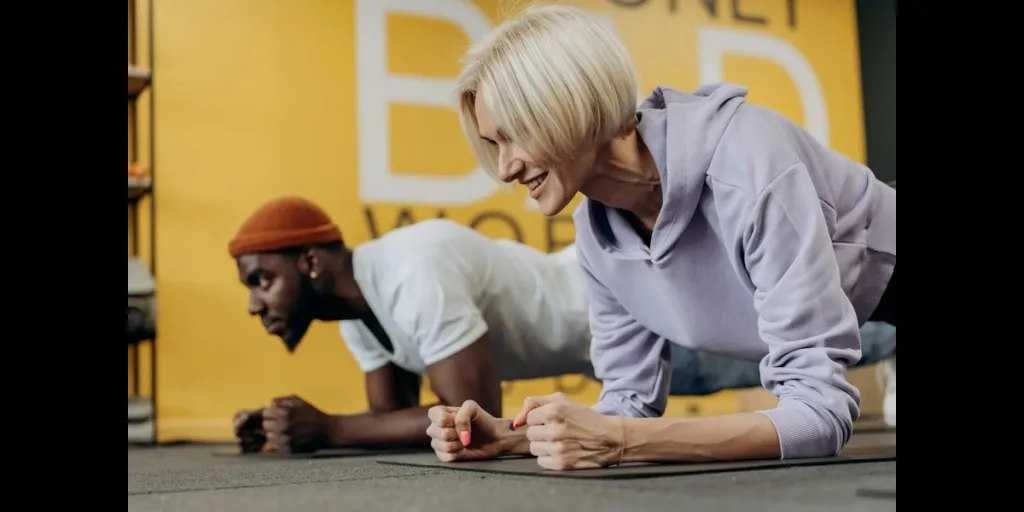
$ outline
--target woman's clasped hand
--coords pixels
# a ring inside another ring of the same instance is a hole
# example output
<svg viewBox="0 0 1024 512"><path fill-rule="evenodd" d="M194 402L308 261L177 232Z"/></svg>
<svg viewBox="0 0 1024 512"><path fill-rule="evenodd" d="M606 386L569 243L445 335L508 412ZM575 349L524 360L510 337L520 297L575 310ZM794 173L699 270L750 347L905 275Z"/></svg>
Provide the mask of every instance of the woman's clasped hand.
<svg viewBox="0 0 1024 512"><path fill-rule="evenodd" d="M620 462L626 437L624 418L603 415L571 400L560 392L551 395L526 398L522 409L512 421L495 418L472 401L467 401L461 407L435 406L429 410L430 425L427 432L431 439L431 446L440 460L447 462L490 459L508 455L534 455L542 468L554 470L587 469L605 467Z"/></svg>

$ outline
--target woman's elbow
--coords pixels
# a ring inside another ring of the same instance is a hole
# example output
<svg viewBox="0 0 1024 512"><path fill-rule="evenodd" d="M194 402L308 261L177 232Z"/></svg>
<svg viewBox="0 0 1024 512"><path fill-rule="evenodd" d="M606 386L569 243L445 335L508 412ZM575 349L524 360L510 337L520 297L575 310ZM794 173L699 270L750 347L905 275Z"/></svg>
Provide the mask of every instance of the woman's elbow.
<svg viewBox="0 0 1024 512"><path fill-rule="evenodd" d="M856 414L856 404L852 410L844 406L836 407L828 407L824 404L814 403L796 399L782 399L778 408L765 412L776 425L783 459L791 459L831 457L840 455L843 448L849 440L852 430L852 422Z"/></svg>

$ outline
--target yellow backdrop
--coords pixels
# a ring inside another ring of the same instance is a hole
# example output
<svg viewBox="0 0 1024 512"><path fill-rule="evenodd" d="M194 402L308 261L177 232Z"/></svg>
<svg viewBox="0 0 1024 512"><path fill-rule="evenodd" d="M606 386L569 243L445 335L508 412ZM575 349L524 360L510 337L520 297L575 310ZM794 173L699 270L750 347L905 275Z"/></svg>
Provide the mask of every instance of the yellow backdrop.
<svg viewBox="0 0 1024 512"><path fill-rule="evenodd" d="M293 356L246 314L246 293L226 252L226 242L251 209L281 193L305 195L329 209L350 243L358 243L414 220L442 215L472 225L490 236L515 237L544 250L560 248L574 238L569 214L551 221L529 207L524 191L502 192L477 170L450 105L451 82L464 47L498 20L502 2L486 0L176 0L156 3L155 26L156 163L158 292L160 301L158 383L159 439L230 439L229 418L238 407L261 405L276 395L296 393L329 412L355 412L365 407L362 377L332 324L316 325ZM828 1L742 0L736 13L728 1L620 0L621 6L609 0L571 2L607 16L635 54L644 90L662 83L689 90L702 83L726 80L751 86L750 100L778 109L845 154L863 160L862 110L853 0ZM599 387L575 376L516 384L506 391L506 412L512 412L527 394L552 392L559 385L587 403L595 400ZM711 414L735 410L735 395L724 393L706 399L673 400L671 414Z"/></svg>

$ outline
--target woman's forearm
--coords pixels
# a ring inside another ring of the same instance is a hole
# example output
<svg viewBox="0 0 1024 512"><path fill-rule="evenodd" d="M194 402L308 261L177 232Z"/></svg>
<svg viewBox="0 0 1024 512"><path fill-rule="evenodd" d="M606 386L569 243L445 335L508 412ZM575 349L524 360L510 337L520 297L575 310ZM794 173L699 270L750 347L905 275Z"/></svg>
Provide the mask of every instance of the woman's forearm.
<svg viewBox="0 0 1024 512"><path fill-rule="evenodd" d="M530 448L530 442L526 435L527 430L526 426L515 429L511 428L512 420L501 420L508 422L509 428L502 436L500 440L501 446L501 455L531 455Z"/></svg>
<svg viewBox="0 0 1024 512"><path fill-rule="evenodd" d="M742 413L724 416L705 418L625 418L625 445L622 455L622 462L696 462L771 459L777 459L781 457L778 435L773 423L767 416L757 413Z"/></svg>

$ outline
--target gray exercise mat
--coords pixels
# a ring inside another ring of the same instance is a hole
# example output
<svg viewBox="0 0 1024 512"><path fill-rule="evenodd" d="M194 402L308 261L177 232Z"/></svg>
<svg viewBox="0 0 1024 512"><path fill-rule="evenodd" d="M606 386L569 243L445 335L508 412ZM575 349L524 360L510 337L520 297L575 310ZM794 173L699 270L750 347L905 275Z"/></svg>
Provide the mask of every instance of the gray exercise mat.
<svg viewBox="0 0 1024 512"><path fill-rule="evenodd" d="M311 453L282 454L276 453L241 453L240 448L230 448L214 451L213 455L220 457L239 457L257 459L270 459L274 458L285 459L314 459L395 455L428 454L433 456L433 452L425 448L398 448L380 449L354 448L340 448L319 450Z"/></svg>
<svg viewBox="0 0 1024 512"><path fill-rule="evenodd" d="M791 467L873 462L896 460L896 447L892 445L881 445L865 446L847 447L842 456L826 458L707 463L655 464L638 463L599 469L560 471L547 470L539 467L534 457L513 457L494 460L448 463L439 461L434 454L423 454L400 456L378 461L382 464L491 473L568 478L627 479L689 474L700 474Z"/></svg>

